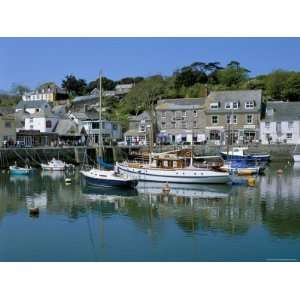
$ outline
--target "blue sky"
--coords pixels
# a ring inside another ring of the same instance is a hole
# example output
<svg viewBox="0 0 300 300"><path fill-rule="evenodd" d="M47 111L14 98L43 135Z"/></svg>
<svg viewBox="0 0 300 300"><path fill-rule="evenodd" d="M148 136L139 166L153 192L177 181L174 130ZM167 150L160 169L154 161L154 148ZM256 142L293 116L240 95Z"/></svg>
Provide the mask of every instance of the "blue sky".
<svg viewBox="0 0 300 300"><path fill-rule="evenodd" d="M169 75L177 68L195 61L218 61L225 65L231 60L238 60L244 66L252 71L251 75L262 74L279 68L283 69L300 71L300 38L0 38L0 89L9 90L13 83L24 84L32 88L43 82L52 81L60 84L65 75L71 73L88 81L93 80L98 76L99 68L103 69L104 75L115 80L129 76L147 76L155 74Z"/></svg>

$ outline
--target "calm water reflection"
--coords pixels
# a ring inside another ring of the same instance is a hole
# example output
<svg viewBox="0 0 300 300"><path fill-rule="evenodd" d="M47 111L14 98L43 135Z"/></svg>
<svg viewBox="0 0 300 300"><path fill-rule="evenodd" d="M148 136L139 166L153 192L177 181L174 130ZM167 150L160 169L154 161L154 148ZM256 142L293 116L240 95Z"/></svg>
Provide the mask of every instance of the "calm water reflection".
<svg viewBox="0 0 300 300"><path fill-rule="evenodd" d="M173 186L169 195L163 195L159 184L140 184L136 191L105 190L88 188L83 185L77 172L72 175L72 185L65 185L63 173L38 173L33 177L11 176L5 172L0 174L0 261L236 261L259 261L285 259L291 260L300 259L300 167L286 164L272 165L266 170L266 175L259 178L256 187L250 188L243 186ZM40 207L39 217L30 217L29 209L33 207ZM278 168L282 168L285 172L280 176L275 173Z"/></svg>

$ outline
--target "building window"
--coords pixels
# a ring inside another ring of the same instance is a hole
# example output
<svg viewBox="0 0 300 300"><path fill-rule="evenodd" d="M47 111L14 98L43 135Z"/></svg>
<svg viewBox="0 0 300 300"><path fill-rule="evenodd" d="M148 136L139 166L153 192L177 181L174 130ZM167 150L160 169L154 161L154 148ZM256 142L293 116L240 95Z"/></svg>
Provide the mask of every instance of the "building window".
<svg viewBox="0 0 300 300"><path fill-rule="evenodd" d="M166 118L166 112L164 110L161 115L162 115L162 118Z"/></svg>
<svg viewBox="0 0 300 300"><path fill-rule="evenodd" d="M233 116L233 124L237 124L237 115L233 115L232 118Z"/></svg>
<svg viewBox="0 0 300 300"><path fill-rule="evenodd" d="M193 121L193 128L197 128L197 121Z"/></svg>
<svg viewBox="0 0 300 300"><path fill-rule="evenodd" d="M166 128L166 124L167 123L163 122L160 124L162 125L162 129L165 129Z"/></svg>
<svg viewBox="0 0 300 300"><path fill-rule="evenodd" d="M180 121L177 121L175 124L175 128L180 128Z"/></svg>
<svg viewBox="0 0 300 300"><path fill-rule="evenodd" d="M182 113L183 118L186 118L187 117L187 113L188 112L184 111Z"/></svg>
<svg viewBox="0 0 300 300"><path fill-rule="evenodd" d="M92 122L92 129L99 129L99 122Z"/></svg>
<svg viewBox="0 0 300 300"><path fill-rule="evenodd" d="M216 130L212 130L211 132L210 130L210 140L220 140L221 138L220 132Z"/></svg>
<svg viewBox="0 0 300 300"><path fill-rule="evenodd" d="M292 139L292 133L287 133L286 135L287 139Z"/></svg>
<svg viewBox="0 0 300 300"><path fill-rule="evenodd" d="M52 128L52 124L51 120L46 120L46 128Z"/></svg>
<svg viewBox="0 0 300 300"><path fill-rule="evenodd" d="M176 122L172 122L171 124L171 128L174 129L175 129L175 126Z"/></svg>
<svg viewBox="0 0 300 300"><path fill-rule="evenodd" d="M5 128L11 128L12 126L11 127L11 122L10 121L6 121L5 124Z"/></svg>
<svg viewBox="0 0 300 300"><path fill-rule="evenodd" d="M212 124L218 124L218 116L215 116L215 115L211 117L211 120Z"/></svg>
<svg viewBox="0 0 300 300"><path fill-rule="evenodd" d="M185 128L183 129L187 128L187 122L183 121L185 122L182 122L182 128Z"/></svg>
<svg viewBox="0 0 300 300"><path fill-rule="evenodd" d="M225 109L231 109L232 107L232 103L231 102L227 102L225 105Z"/></svg>
<svg viewBox="0 0 300 300"><path fill-rule="evenodd" d="M210 106L211 109L218 109L219 107L219 103L211 103Z"/></svg>
<svg viewBox="0 0 300 300"><path fill-rule="evenodd" d="M30 123L33 123L33 118L30 118Z"/></svg>
<svg viewBox="0 0 300 300"><path fill-rule="evenodd" d="M265 126L268 130L270 127L270 122L265 122Z"/></svg>
<svg viewBox="0 0 300 300"><path fill-rule="evenodd" d="M140 125L140 131L143 132L145 131L145 124L143 123L141 124Z"/></svg>
<svg viewBox="0 0 300 300"><path fill-rule="evenodd" d="M239 102L233 102L233 109L238 109L239 107Z"/></svg>
<svg viewBox="0 0 300 300"><path fill-rule="evenodd" d="M113 124L112 126L113 130L117 130L118 128L117 124Z"/></svg>
<svg viewBox="0 0 300 300"><path fill-rule="evenodd" d="M247 117L246 121L247 119L247 124L252 124L253 122L253 115L247 115L246 119Z"/></svg>
<svg viewBox="0 0 300 300"><path fill-rule="evenodd" d="M253 109L255 105L254 106L254 101L247 101L245 104L245 108L248 109Z"/></svg>
<svg viewBox="0 0 300 300"><path fill-rule="evenodd" d="M33 129L33 125L30 125L30 129Z"/></svg>
<svg viewBox="0 0 300 300"><path fill-rule="evenodd" d="M176 111L175 114L175 118L181 118L181 111Z"/></svg>
<svg viewBox="0 0 300 300"><path fill-rule="evenodd" d="M289 121L288 123L288 127L289 129L293 128L293 121Z"/></svg>
<svg viewBox="0 0 300 300"><path fill-rule="evenodd" d="M193 112L193 116L196 117L197 117L197 110L194 110Z"/></svg>
<svg viewBox="0 0 300 300"><path fill-rule="evenodd" d="M229 124L230 124L231 118L231 116L230 115L226 115L226 123Z"/></svg>

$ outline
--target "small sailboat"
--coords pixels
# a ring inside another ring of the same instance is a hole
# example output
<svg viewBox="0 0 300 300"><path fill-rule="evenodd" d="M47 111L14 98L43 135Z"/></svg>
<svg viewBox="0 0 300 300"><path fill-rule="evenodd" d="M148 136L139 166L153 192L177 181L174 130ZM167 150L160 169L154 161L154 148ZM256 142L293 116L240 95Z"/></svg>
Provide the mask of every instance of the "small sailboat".
<svg viewBox="0 0 300 300"><path fill-rule="evenodd" d="M137 180L127 176L128 175L121 174L117 172L109 170L101 170L101 160L103 163L103 160L99 158L98 160L99 164L99 169L93 168L87 171L82 170L81 173L87 184L100 187L115 187L130 188L134 188L138 184ZM99 81L99 137L98 139L99 155L101 158L102 148L102 128L101 123L102 117L101 119L102 103L102 80L100 72Z"/></svg>
<svg viewBox="0 0 300 300"><path fill-rule="evenodd" d="M34 170L31 167L26 164L25 167L21 167L17 166L17 165L16 161L14 165L9 167L10 174L13 175L27 175L32 174L30 173Z"/></svg>
<svg viewBox="0 0 300 300"><path fill-rule="evenodd" d="M64 171L66 167L66 164L62 161L54 158L46 164L43 164L42 162L41 166L43 170L52 171Z"/></svg>

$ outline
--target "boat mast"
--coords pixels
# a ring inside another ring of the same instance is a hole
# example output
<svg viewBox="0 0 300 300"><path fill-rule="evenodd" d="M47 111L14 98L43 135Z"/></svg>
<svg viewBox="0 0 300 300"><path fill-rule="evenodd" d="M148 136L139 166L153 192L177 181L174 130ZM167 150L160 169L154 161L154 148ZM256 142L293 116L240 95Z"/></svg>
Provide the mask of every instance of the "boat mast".
<svg viewBox="0 0 300 300"><path fill-rule="evenodd" d="M98 154L101 159L102 157L102 122L102 72L100 69L99 76L99 129L98 146Z"/></svg>

